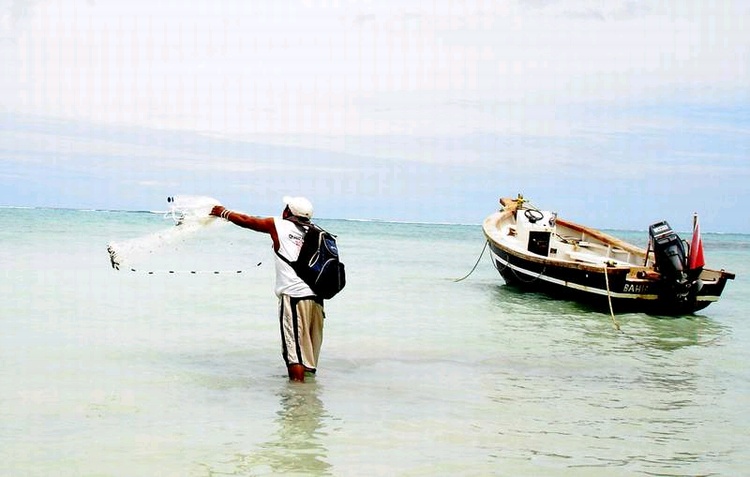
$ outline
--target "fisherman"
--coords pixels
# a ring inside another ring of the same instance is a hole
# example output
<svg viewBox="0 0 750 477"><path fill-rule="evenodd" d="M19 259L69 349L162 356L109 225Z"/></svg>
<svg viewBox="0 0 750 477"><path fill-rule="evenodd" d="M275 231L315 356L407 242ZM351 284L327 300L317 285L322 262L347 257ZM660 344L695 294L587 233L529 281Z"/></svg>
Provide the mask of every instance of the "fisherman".
<svg viewBox="0 0 750 477"><path fill-rule="evenodd" d="M323 336L323 328L325 316L323 302L280 255L292 262L298 258L303 241L313 215L313 207L310 201L303 197L287 197L282 198L285 206L280 217L257 217L230 210L220 205L214 206L210 214L225 219L238 226L270 235L275 253L275 267L276 273L275 292L279 302L279 312L282 346L282 355L287 367L289 379L293 381L304 382L306 373L315 374Z"/></svg>

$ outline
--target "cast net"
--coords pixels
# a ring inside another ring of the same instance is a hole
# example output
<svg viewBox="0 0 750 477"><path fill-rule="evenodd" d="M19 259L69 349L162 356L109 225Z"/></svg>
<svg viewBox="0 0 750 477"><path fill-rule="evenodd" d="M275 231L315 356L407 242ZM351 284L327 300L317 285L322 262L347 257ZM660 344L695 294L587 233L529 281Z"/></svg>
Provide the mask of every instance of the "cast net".
<svg viewBox="0 0 750 477"><path fill-rule="evenodd" d="M210 215L212 208L220 203L215 199L203 196L175 196L167 198L169 209L164 213L164 217L173 221L171 226L162 230L142 236L117 242L111 241L107 245L112 267L118 270L122 267L129 267L133 264L144 259L167 246L186 242L196 234L211 227L215 227L226 222Z"/></svg>

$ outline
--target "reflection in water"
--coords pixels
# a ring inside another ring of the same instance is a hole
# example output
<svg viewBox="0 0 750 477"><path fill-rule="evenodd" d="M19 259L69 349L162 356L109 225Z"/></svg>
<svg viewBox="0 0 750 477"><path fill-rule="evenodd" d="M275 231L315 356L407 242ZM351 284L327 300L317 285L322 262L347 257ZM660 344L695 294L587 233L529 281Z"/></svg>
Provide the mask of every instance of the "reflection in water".
<svg viewBox="0 0 750 477"><path fill-rule="evenodd" d="M640 339L648 344L650 348L665 351L670 351L689 346L711 346L720 341L722 337L728 335L729 329L705 316L695 315L680 318L664 317L650 317L641 321L643 329L639 331Z"/></svg>
<svg viewBox="0 0 750 477"><path fill-rule="evenodd" d="M323 445L321 437L325 436L323 421L328 416L318 396L320 389L313 378L304 383L295 383L287 382L279 391L280 407L275 420L279 427L269 440L259 445L257 450L244 458L241 466L243 471L249 471L253 475L263 474L282 475L331 475L331 466L327 461L327 450Z"/></svg>
<svg viewBox="0 0 750 477"><path fill-rule="evenodd" d="M489 288L488 298L490 306L494 307L499 314L505 315L503 321L503 333L507 333L507 327L515 325L525 327L534 326L546 328L563 326L566 330L585 329L587 339L611 338L622 335L641 347L641 351L672 351L682 348L694 346L714 346L729 334L729 329L704 315L697 314L678 317L649 315L644 313L626 313L618 315L617 319L621 326L621 333L615 333L610 325L610 317L608 313L591 309L577 302L555 299L543 294L529 292L503 285ZM590 345L598 344L595 340Z"/></svg>
<svg viewBox="0 0 750 477"><path fill-rule="evenodd" d="M496 359L504 365L493 373L494 385L488 399L498 404L496 428L509 437L504 453L533 461L543 460L570 470L570 475L603 475L602 467L628 467L624 475L706 475L725 457L719 453L706 453L716 435L706 435L705 429L736 428L717 404L727 400L733 388L725 377L717 376L715 360L722 356L733 330L720 322L699 314L680 317L660 317L639 313L618 314L621 332L611 327L608 314L588 310L572 302L555 301L543 295L521 292L509 287L487 288L487 302L494 312L486 338L497 344ZM730 431L718 440L735 440ZM520 421L516 416L534 416Z"/></svg>

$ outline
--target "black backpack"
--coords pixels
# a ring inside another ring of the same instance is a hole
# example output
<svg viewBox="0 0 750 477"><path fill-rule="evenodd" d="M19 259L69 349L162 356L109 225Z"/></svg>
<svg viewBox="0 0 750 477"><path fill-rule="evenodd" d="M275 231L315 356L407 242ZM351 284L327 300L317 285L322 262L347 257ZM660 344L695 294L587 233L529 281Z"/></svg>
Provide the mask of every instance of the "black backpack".
<svg viewBox="0 0 750 477"><path fill-rule="evenodd" d="M305 224L307 231L297 260L293 262L277 253L278 256L292 267L300 278L307 284L318 297L325 299L330 299L342 290L345 286L346 282L344 265L340 260L335 236L314 224Z"/></svg>

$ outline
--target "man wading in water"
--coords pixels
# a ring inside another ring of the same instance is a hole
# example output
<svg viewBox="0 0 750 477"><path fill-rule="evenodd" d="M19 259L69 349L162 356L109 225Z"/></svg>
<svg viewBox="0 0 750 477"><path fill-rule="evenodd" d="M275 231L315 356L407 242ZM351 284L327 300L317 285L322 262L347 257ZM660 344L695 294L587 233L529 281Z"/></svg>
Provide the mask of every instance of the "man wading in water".
<svg viewBox="0 0 750 477"><path fill-rule="evenodd" d="M256 217L233 211L219 205L212 209L211 214L225 219L238 226L269 234L272 240L275 257L276 280L275 293L279 300L279 315L282 344L282 355L287 367L290 380L304 382L306 372L315 374L323 336L324 314L323 302L297 274L291 266L278 255L281 255L291 262L297 259L308 227L313 214L312 204L305 197L283 197L285 207L280 217Z"/></svg>

